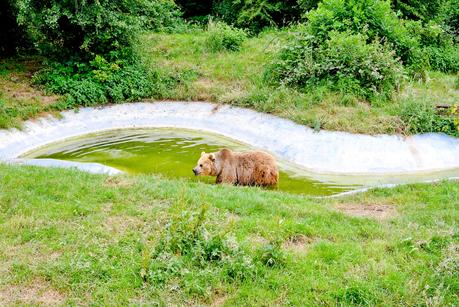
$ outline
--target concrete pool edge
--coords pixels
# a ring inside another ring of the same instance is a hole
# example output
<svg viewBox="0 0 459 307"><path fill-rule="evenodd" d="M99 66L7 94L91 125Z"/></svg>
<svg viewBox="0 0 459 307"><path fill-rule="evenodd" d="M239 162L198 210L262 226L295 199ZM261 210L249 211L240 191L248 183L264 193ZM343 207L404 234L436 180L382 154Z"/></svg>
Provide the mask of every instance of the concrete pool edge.
<svg viewBox="0 0 459 307"><path fill-rule="evenodd" d="M15 130L0 130L0 161L14 159L29 151L70 138L108 130L138 128L174 128L210 132L271 152L278 157L317 174L347 175L364 174L381 176L420 174L459 168L459 140L439 134L427 134L404 138L398 136L380 135L376 136L360 135L341 132L322 131L318 133L307 127L274 116L236 107L199 102L158 102L154 103L130 103L97 108L83 108L77 111L64 111L61 119L46 117L25 123L23 131ZM455 173L447 176L453 177Z"/></svg>

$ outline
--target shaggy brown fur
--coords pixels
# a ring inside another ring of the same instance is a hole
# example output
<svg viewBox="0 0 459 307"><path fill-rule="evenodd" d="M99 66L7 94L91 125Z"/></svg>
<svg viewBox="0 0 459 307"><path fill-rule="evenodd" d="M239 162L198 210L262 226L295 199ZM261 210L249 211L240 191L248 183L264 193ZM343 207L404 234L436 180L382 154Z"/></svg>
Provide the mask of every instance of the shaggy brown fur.
<svg viewBox="0 0 459 307"><path fill-rule="evenodd" d="M196 176L217 176L216 183L224 183L238 185L251 185L268 186L277 185L279 174L275 159L268 153L258 151L246 152L233 152L228 149L223 149L215 153L202 153L197 165L193 170Z"/></svg>

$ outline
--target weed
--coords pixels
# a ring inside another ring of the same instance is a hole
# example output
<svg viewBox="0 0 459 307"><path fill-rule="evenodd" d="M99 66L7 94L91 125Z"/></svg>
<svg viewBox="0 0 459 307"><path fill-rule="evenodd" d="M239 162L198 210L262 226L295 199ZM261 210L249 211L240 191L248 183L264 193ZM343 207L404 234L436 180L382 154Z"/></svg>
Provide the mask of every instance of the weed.
<svg viewBox="0 0 459 307"><path fill-rule="evenodd" d="M230 234L216 230L215 226L207 221L208 207L203 205L197 212L191 208L183 210L184 206L176 205L181 210L176 212L166 225L164 233L153 251L148 269L147 281L153 286L163 286L173 278L181 278L180 285L185 291L205 296L207 291L197 289L208 289L215 278L221 278L228 282L241 281L254 276L256 268L254 261Z"/></svg>
<svg viewBox="0 0 459 307"><path fill-rule="evenodd" d="M435 109L428 104L420 102L408 101L402 107L401 114L401 118L407 126L407 130L412 133L440 132L452 135L456 135L458 131L455 125L455 120L453 115L449 115L442 116L436 113Z"/></svg>

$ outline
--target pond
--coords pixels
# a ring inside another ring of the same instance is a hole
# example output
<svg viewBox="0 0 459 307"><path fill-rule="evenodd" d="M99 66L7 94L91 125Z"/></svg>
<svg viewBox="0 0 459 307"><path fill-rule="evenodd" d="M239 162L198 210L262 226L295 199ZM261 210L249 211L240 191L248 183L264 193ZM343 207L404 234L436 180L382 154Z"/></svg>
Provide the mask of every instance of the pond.
<svg viewBox="0 0 459 307"><path fill-rule="evenodd" d="M43 147L26 154L23 158L54 159L82 162L95 162L116 168L131 174L159 174L171 178L181 178L191 181L199 181L211 184L215 182L215 177L195 177L192 171L202 151L209 152L215 152L222 148L229 148L236 151L254 150L250 146L218 135L205 132L180 129L153 128L151 129L132 129L112 130L70 139ZM340 184L329 181L313 179L303 168L278 159L280 170L280 180L278 186L272 189L291 193L318 196L332 195L358 188L359 185Z"/></svg>

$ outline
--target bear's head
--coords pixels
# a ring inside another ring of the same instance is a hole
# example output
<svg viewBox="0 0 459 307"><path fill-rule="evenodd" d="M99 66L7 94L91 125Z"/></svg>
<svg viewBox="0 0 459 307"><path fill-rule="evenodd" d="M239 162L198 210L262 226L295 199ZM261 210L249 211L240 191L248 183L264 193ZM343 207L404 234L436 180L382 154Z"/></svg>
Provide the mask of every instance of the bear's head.
<svg viewBox="0 0 459 307"><path fill-rule="evenodd" d="M217 176L217 172L215 162L216 158L214 153L208 153L202 152L201 155L200 159L198 161L197 166L193 169L193 173L197 176Z"/></svg>

